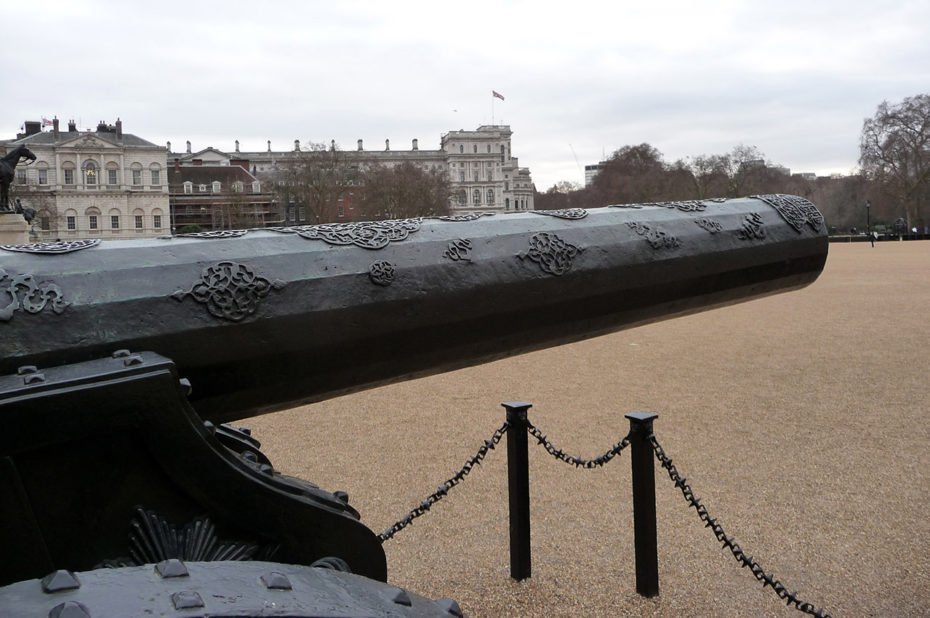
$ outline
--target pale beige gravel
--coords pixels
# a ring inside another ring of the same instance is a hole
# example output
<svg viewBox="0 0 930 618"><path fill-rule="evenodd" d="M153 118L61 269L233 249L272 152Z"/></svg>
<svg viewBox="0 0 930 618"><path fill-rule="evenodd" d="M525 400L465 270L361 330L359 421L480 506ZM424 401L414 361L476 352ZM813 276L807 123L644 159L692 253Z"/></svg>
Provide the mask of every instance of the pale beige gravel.
<svg viewBox="0 0 930 618"><path fill-rule="evenodd" d="M805 289L430 378L398 384L246 421L278 469L313 481L329 490L345 489L367 525L379 533L421 501L465 462L505 419L500 401L525 400L533 403L529 418L567 452L591 458L628 433L627 411L646 410L659 413L655 434L711 512L749 554L799 595L836 616L930 616L930 434L927 411L930 406L930 242L832 245L822 278ZM534 445L530 450L533 576L520 584L509 579L506 450L499 448L441 503L385 544L391 582L432 598L453 597L470 616L801 616L754 580L717 542L657 465L660 597L645 600L634 593L630 459L625 452L601 471L570 468Z"/></svg>

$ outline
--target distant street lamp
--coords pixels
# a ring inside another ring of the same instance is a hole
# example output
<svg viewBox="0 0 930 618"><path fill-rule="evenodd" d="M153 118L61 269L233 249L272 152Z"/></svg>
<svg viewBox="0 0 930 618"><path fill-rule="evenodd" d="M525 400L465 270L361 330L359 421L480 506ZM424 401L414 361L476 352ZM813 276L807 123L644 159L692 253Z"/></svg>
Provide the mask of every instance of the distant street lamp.
<svg viewBox="0 0 930 618"><path fill-rule="evenodd" d="M871 230L870 223L870 207L871 205L868 199L865 204L866 208L867 228L867 232L870 239L871 245L874 249L874 237Z"/></svg>

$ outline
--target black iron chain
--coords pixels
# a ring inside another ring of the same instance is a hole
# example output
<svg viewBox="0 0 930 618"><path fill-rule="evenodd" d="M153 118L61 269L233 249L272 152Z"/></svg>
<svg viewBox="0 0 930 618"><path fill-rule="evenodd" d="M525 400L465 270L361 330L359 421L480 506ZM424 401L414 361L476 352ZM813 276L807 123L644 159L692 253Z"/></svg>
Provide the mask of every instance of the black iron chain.
<svg viewBox="0 0 930 618"><path fill-rule="evenodd" d="M654 435L650 435L649 440L662 467L666 469L671 480L681 491L689 506L694 507L705 527L710 528L722 547L730 550L737 561L744 567L748 567L756 579L763 584L763 588L770 585L778 597L786 602L788 606L792 605L801 612L820 618L830 618L830 614L826 613L824 608L815 609L814 605L803 601L798 597L797 592L789 592L779 580L765 571L752 556L747 556L733 537L727 537L722 527L715 518L711 518L705 506L701 503L700 499L695 497L692 489L674 466L672 459L667 456Z"/></svg>
<svg viewBox="0 0 930 618"><path fill-rule="evenodd" d="M450 489L460 483L469 472L483 461L489 451L495 448L511 425L505 421L503 425L495 431L491 438L485 441L474 456L468 459L460 470L441 485L415 508L378 536L381 543L391 538L398 532L410 524L416 518L430 510L431 506L445 497Z"/></svg>
<svg viewBox="0 0 930 618"><path fill-rule="evenodd" d="M595 458L590 460L568 455L560 449L557 449L551 441L537 428L527 420L528 431L537 441L541 445L555 458L574 466L589 469L603 466L617 455L629 445L628 435L603 454Z"/></svg>

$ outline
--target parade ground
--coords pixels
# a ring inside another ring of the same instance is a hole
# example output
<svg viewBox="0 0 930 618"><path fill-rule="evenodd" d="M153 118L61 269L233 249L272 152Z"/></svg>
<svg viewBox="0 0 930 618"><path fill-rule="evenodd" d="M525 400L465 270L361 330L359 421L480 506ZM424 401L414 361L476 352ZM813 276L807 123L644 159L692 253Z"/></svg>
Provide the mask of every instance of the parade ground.
<svg viewBox="0 0 930 618"><path fill-rule="evenodd" d="M824 274L807 288L424 379L400 383L238 423L250 427L277 469L333 490L345 490L366 525L379 534L415 507L463 465L505 420L503 401L530 401L529 420L566 453L591 459L603 453L630 431L626 412L656 412L655 436L711 514L743 550L799 597L835 616L920 616L930 612L930 241L831 244ZM628 449L599 470L578 469L556 460L530 439L532 577L519 583L510 579L506 449L503 442L448 496L385 544L390 582L431 598L452 597L472 616L801 616L753 578L715 538L657 464L656 485L660 595L646 600L635 594L630 461Z"/></svg>

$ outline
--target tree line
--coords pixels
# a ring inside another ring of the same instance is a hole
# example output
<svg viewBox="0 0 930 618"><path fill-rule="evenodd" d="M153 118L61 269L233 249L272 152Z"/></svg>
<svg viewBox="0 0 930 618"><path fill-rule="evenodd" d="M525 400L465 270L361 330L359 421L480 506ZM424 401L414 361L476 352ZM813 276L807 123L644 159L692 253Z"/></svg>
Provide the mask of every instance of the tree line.
<svg viewBox="0 0 930 618"><path fill-rule="evenodd" d="M855 228L865 231L867 202L872 226L892 228L895 222L923 233L930 225L930 94L905 98L900 104L880 103L873 117L864 120L860 141L860 172L849 176L812 178L788 173L787 169L770 161L754 146L738 145L725 154L700 155L667 162L655 147L647 143L623 146L603 162L597 175L587 187L565 181L557 183L544 192L535 194L536 209L593 208L611 204L674 201L773 193L789 193L807 198L819 207L833 232L847 232Z"/></svg>

